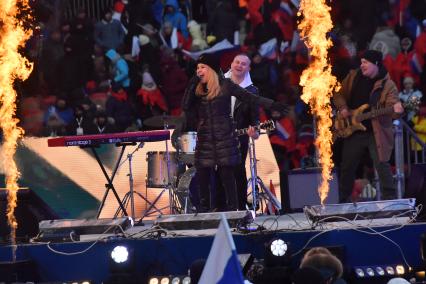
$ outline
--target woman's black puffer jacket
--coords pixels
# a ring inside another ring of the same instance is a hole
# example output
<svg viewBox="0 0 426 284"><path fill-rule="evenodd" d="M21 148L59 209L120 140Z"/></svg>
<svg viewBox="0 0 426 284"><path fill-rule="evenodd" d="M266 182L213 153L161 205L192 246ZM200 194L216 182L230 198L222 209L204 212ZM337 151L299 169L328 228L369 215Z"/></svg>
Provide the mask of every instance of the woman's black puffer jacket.
<svg viewBox="0 0 426 284"><path fill-rule="evenodd" d="M235 96L240 101L251 103L256 103L267 108L271 107L273 101L254 95L235 84L229 79L221 79L220 83L221 87L219 95L213 99L208 101L206 97L197 97L194 92L195 88L191 84L188 88L189 93L186 94L183 102L183 109L188 114L187 118L195 116L188 116L191 112L196 114L197 126L197 142L195 152L195 166L199 168L205 167L224 166L232 166L240 163L240 152L238 148L238 141L232 119L230 116L231 110L231 96Z"/></svg>

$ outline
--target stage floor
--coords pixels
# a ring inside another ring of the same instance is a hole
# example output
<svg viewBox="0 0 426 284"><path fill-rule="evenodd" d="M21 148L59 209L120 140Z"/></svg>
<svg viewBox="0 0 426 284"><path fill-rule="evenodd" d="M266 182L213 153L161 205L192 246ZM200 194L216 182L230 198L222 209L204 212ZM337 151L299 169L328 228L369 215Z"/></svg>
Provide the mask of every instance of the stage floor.
<svg viewBox="0 0 426 284"><path fill-rule="evenodd" d="M38 282L89 280L93 283L104 283L112 276L110 252L118 245L126 246L131 252L130 258L135 279L140 283L146 283L149 277L155 275L182 275L186 273L190 265L195 259L207 258L217 228L195 230L191 228L179 230L170 230L159 227L156 220L143 220L143 225L133 226L114 234L80 234L79 240L59 243L42 241L17 245L17 260L30 260L37 264L39 275ZM337 222L313 222L303 213L294 213L277 216L259 216L249 225L247 230L231 228L233 237L238 254L251 254L257 259L264 259L265 244L273 238L281 238L289 244L291 255L291 267L298 267L301 258L308 248L320 246L336 249L347 271L352 271L356 266L403 265L407 268L419 266L423 263L421 256L422 234L426 232L426 223L416 222L410 217L375 218L360 220L344 220ZM11 262L11 245L0 246L0 262ZM198 217L190 214L182 217L188 220ZM210 213L211 217L217 217L219 213ZM158 221L170 217L165 215Z"/></svg>

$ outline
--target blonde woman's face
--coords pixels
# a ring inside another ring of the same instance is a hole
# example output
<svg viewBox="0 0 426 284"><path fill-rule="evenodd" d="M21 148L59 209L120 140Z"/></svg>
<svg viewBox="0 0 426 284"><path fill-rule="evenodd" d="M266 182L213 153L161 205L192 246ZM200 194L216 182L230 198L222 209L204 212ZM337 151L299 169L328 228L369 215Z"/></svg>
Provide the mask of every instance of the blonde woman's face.
<svg viewBox="0 0 426 284"><path fill-rule="evenodd" d="M207 83L208 74L209 70L209 67L207 65L200 63L197 66L196 74L200 79L201 83Z"/></svg>

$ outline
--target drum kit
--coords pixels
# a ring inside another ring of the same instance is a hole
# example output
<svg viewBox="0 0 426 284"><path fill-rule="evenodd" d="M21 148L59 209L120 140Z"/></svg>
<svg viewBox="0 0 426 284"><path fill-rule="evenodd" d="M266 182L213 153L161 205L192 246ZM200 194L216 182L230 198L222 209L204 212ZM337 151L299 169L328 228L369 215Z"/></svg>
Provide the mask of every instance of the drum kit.
<svg viewBox="0 0 426 284"><path fill-rule="evenodd" d="M150 151L146 153L147 169L146 184L146 188L161 188L163 189L154 201L150 202L147 198L142 195L137 193L148 205L140 220L155 213L162 214L162 210L169 207L170 214L183 213L191 213L196 212L195 203L197 203L197 183L195 180L196 170L194 166L196 142L197 142L197 132L184 132L178 137L177 142L173 144L177 151L170 151L166 140L166 151ZM257 175L256 164L256 159L254 149L254 140L250 138L250 155L251 177L248 182L248 187L251 187L254 201L264 195L260 193L256 196L254 188L259 185L262 192L266 194L266 199L273 199L272 202L276 207L281 207L279 203L271 194ZM180 123L180 117L163 115L164 116L155 116L145 120L144 125L153 128L160 128L167 129ZM131 202L132 216L134 218L133 180L131 168L132 153L128 155L129 165L129 174L130 190L123 201L123 203ZM161 208L157 208L157 203L167 190L169 194L169 203L167 207ZM271 129L269 120L265 125L268 126L267 131ZM253 207L256 208L256 200Z"/></svg>
<svg viewBox="0 0 426 284"><path fill-rule="evenodd" d="M192 180L195 174L195 167L191 167L194 163L195 148L197 136L197 132L188 132L182 134L178 139L176 146L176 151L169 151L169 146L166 140L165 151L150 151L146 153L147 169L146 184L146 188L161 188L162 190L153 201L149 201L148 198L133 190L132 159L134 152L143 147L143 142L132 153L128 154L127 160L129 161L129 178L130 190L123 199L123 203L126 207L130 201L132 216L134 220L134 193L146 202L148 208L142 213L141 221L146 217L155 214L162 215L164 209L169 208L170 214L181 213L189 213L195 210L192 206L190 199L189 187L195 183ZM176 126L180 123L180 117L164 115L160 116L155 116L145 120L144 125L150 128L157 129L167 129ZM165 192L169 192L169 203L167 207L160 208L156 205ZM117 209L116 216L120 213Z"/></svg>

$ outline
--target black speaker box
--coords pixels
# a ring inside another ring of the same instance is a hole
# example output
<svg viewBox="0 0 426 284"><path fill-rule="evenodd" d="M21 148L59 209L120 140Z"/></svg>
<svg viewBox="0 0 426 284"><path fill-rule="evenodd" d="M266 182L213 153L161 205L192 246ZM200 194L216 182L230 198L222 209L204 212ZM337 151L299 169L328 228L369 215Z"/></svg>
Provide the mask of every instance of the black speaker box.
<svg viewBox="0 0 426 284"><path fill-rule="evenodd" d="M420 214L419 219L426 220L426 180L426 163L419 164L415 164L411 165L411 172L409 176L407 176L405 188L405 198L416 198L416 204L422 204L423 206L422 212Z"/></svg>
<svg viewBox="0 0 426 284"><path fill-rule="evenodd" d="M321 181L321 168L308 168L304 169L297 169L286 172L280 172L281 184L281 193L283 209L284 213L293 212L301 212L304 206L311 205L320 205L320 200L318 191ZM333 171L332 175L333 179L329 183L329 191L327 199L325 201L326 204L334 204L339 203L338 181L337 174Z"/></svg>
<svg viewBox="0 0 426 284"><path fill-rule="evenodd" d="M15 216L18 223L18 227L16 233L16 238L18 242L25 242L38 234L38 225L41 220L54 219L58 218L57 214L39 197L30 189L20 189L17 194L18 200L17 206L15 209ZM0 190L0 243L9 241L10 235L10 228L7 222L7 218L6 214L7 208L7 196L8 194L6 190Z"/></svg>

